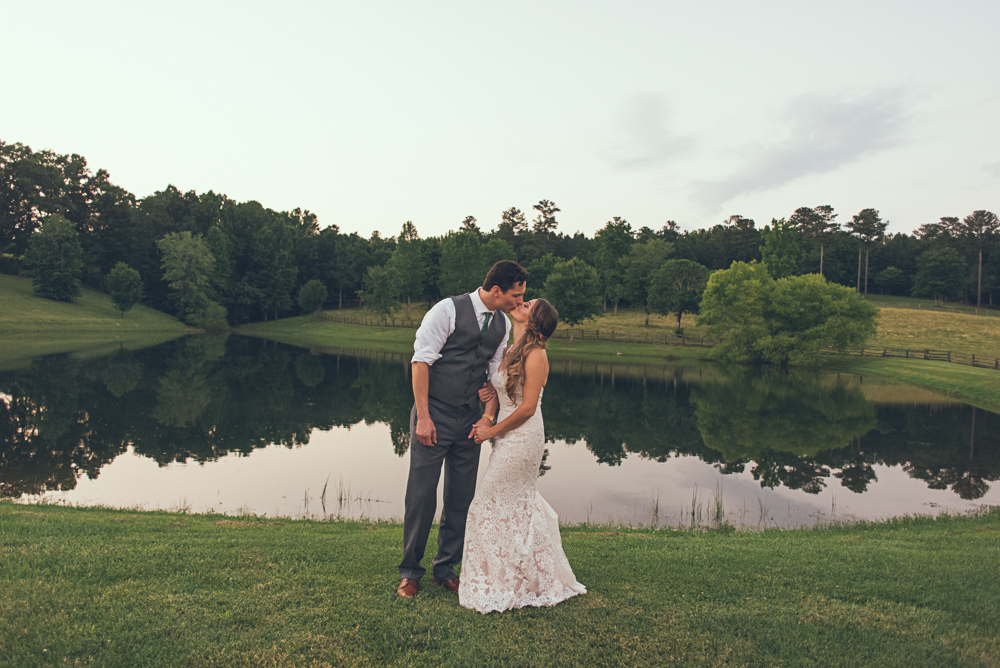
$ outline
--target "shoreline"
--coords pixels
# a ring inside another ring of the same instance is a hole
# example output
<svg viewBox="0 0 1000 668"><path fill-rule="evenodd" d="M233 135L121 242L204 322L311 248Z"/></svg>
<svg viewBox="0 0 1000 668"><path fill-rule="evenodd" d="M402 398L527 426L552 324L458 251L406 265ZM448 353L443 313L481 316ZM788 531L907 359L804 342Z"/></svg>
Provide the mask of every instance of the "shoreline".
<svg viewBox="0 0 1000 668"><path fill-rule="evenodd" d="M989 369L932 361L841 355L827 355L819 368L858 375L874 375L942 393L983 409L1000 412L1000 372ZM405 354L412 353L413 329L386 327L384 331L375 326L323 322L306 315L267 323L255 323L234 328L234 334L267 339L304 348L340 347L364 350L377 350ZM634 364L719 364L706 358L709 348L585 340L570 344L562 339L551 339L547 348L553 360L575 360L595 362Z"/></svg>

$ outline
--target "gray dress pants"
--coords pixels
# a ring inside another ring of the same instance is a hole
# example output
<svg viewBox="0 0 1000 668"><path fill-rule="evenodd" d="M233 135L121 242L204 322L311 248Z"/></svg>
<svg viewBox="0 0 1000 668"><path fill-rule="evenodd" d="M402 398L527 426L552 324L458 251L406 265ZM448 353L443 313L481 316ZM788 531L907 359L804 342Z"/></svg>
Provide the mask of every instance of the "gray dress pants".
<svg viewBox="0 0 1000 668"><path fill-rule="evenodd" d="M467 514L475 493L481 446L467 437L473 426L482 417L479 403L463 408L448 406L429 397L429 411L437 431L437 444L431 447L420 444L416 437L416 406L412 408L410 418L411 436L409 473L405 497L404 532L404 555L399 567L399 578L421 579L426 569L421 565L434 516L436 512L437 489L442 467L444 471L443 505L438 534L438 552L432 563L432 577L438 581L456 578L454 567L462 560Z"/></svg>

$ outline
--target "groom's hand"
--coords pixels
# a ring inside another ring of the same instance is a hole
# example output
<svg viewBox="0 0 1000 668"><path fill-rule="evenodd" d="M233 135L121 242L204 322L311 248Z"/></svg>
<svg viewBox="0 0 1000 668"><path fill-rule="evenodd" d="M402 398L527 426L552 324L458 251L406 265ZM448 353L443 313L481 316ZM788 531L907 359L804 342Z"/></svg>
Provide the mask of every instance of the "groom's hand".
<svg viewBox="0 0 1000 668"><path fill-rule="evenodd" d="M418 417L416 431L418 442L426 446L432 446L436 445L436 426L431 418L428 415L426 418Z"/></svg>
<svg viewBox="0 0 1000 668"><path fill-rule="evenodd" d="M487 403L496 396L496 389L489 383L484 381L483 387L478 391L478 395L480 402Z"/></svg>
<svg viewBox="0 0 1000 668"><path fill-rule="evenodd" d="M473 427L469 434L468 438L475 440L477 443L482 442L477 436L477 431L484 431L494 424L486 417L484 415Z"/></svg>

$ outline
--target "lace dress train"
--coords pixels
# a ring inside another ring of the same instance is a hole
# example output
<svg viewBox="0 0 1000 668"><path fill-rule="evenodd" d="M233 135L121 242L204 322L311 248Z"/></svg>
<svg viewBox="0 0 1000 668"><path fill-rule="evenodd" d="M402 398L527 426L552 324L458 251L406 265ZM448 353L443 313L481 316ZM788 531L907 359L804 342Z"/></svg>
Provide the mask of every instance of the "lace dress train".
<svg viewBox="0 0 1000 668"><path fill-rule="evenodd" d="M494 439L492 451L484 478L478 487L468 515L459 589L460 604L483 613L513 609L528 606L551 606L578 594L586 593L586 588L577 581L562 548L557 515L537 491L535 483L544 451L544 431L540 405L534 415L520 427ZM518 402L511 402L504 389L505 373L498 370L491 379L500 399L500 421L520 404L521 392L516 392Z"/></svg>

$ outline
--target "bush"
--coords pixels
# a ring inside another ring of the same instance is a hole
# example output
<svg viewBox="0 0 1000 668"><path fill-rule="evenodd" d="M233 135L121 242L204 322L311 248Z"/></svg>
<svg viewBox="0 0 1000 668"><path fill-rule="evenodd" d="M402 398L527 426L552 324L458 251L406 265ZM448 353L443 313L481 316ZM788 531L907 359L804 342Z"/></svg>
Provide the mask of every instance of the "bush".
<svg viewBox="0 0 1000 668"><path fill-rule="evenodd" d="M734 262L729 269L712 273L704 293L698 323L708 325L712 334L725 340L711 351L714 358L735 362L804 365L818 364L821 352L829 347L838 350L861 346L877 332L877 309L849 288L827 282L825 278L816 274L774 279L763 264Z"/></svg>
<svg viewBox="0 0 1000 668"><path fill-rule="evenodd" d="M3 274L16 276L20 275L22 267L21 259L8 255L2 255L0 258L0 274Z"/></svg>
<svg viewBox="0 0 1000 668"><path fill-rule="evenodd" d="M314 313L320 309L326 301L328 296L328 291L321 281L314 279L309 281L300 288L298 295L298 303L305 313Z"/></svg>
<svg viewBox="0 0 1000 668"><path fill-rule="evenodd" d="M202 329L208 332L216 333L228 330L229 326L227 319L228 312L222 305L214 301L209 301L208 303L188 317L188 323L197 328Z"/></svg>

